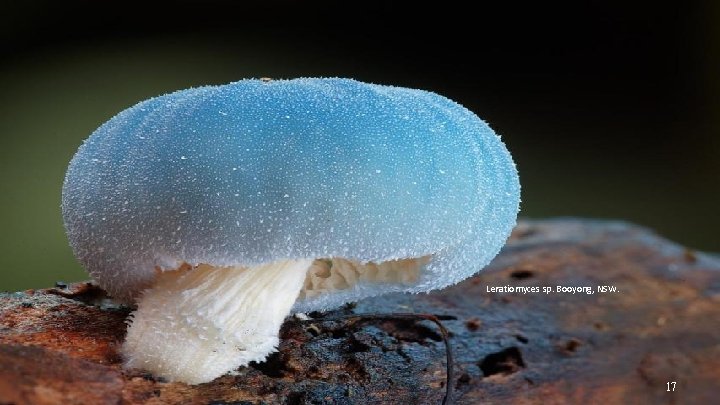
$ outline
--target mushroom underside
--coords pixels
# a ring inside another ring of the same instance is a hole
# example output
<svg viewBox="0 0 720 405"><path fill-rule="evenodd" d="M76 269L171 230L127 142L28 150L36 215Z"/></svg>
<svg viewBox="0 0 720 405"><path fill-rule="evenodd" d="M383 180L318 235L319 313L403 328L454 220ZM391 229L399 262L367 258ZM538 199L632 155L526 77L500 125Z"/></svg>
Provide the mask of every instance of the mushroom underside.
<svg viewBox="0 0 720 405"><path fill-rule="evenodd" d="M308 270L304 283L298 298L302 299L314 297L318 295L351 288L359 283L392 283L410 285L416 283L419 277L421 268L430 261L430 256L421 256L423 257L387 261L376 263L371 262L363 263L342 258L316 259Z"/></svg>
<svg viewBox="0 0 720 405"><path fill-rule="evenodd" d="M210 381L252 361L262 361L277 348L279 341L279 329L297 299L311 298L319 295L352 288L357 284L388 283L411 285L419 279L421 269L430 260L430 256L373 263L362 263L342 258L283 260L256 266L217 267L206 264L192 266L185 264L174 270L159 273L152 287L144 292L137 300L137 308L128 321L129 327L122 350L127 368L142 368L169 380L196 384Z"/></svg>

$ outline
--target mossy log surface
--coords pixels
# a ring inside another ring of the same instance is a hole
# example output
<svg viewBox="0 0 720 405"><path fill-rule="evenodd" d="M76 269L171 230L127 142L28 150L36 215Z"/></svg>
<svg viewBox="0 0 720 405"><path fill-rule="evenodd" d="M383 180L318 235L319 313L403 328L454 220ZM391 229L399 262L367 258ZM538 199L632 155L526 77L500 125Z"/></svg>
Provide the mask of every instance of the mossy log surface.
<svg viewBox="0 0 720 405"><path fill-rule="evenodd" d="M720 259L683 248L643 228L624 223L565 219L520 222L504 250L485 271L453 287L429 294L387 296L366 300L327 314L310 314L317 319L310 323L288 318L282 329L280 349L266 363L254 364L210 383L194 386L157 380L140 370L123 370L118 348L125 333L125 319L131 309L114 304L99 287L84 283L0 295L0 404L437 404L442 400L446 375L444 346L436 327L428 321L376 320L351 324L323 321L325 317L365 313L417 312L452 316L442 323L451 331L450 341L455 353L453 397L458 404L553 403L713 403L720 394ZM539 287L540 293L488 292L490 287ZM557 286L590 286L595 294L556 293ZM615 286L616 292L598 292L598 286ZM547 295L542 288L553 288Z"/></svg>

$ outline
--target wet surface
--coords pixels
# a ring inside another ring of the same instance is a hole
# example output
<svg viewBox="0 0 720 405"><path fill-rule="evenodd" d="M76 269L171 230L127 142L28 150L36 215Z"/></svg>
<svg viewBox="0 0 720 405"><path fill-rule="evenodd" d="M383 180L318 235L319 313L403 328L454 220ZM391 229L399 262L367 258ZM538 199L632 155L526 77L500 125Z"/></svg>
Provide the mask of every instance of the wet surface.
<svg viewBox="0 0 720 405"><path fill-rule="evenodd" d="M282 327L280 350L263 363L240 368L237 373L197 386L159 381L140 370L123 371L117 349L125 334L124 320L131 309L114 303L99 288L87 283L60 285L53 288L0 295L0 403L29 404L75 403L80 404L157 404L162 403L213 404L351 404L440 403L445 392L445 349L437 329L431 322L408 320L371 320L350 324L322 319L362 313L418 312L450 316L442 323L448 328L455 355L454 397L459 404L523 402L693 403L712 402L720 375L720 260L670 243L641 228L615 222L559 220L521 223L503 252L488 269L456 286L433 294L393 295L363 301L326 314L311 314L317 320L302 322L290 317ZM542 292L544 286L592 287L594 294ZM488 292L488 287L539 287L541 292ZM597 293L598 286L614 286L618 292ZM667 382L677 381L676 392L667 392Z"/></svg>

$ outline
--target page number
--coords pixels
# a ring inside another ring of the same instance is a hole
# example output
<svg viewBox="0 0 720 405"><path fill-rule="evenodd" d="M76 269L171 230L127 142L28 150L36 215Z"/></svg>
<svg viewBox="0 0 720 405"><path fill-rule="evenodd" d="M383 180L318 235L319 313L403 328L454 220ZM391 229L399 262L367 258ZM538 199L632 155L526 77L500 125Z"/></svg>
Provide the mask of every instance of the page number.
<svg viewBox="0 0 720 405"><path fill-rule="evenodd" d="M667 392L674 392L676 387L676 382L667 382Z"/></svg>

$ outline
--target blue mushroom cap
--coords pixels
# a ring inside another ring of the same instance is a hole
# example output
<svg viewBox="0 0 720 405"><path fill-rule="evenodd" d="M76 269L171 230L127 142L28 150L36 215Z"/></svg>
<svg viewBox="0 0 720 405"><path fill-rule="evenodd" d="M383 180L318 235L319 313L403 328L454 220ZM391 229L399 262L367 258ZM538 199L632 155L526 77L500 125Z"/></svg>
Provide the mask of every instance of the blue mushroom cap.
<svg viewBox="0 0 720 405"><path fill-rule="evenodd" d="M364 263L433 255L416 284L410 286L389 284L358 285L350 289L296 303L297 310L326 309L348 301L392 291L422 292L456 283L483 268L500 251L517 219L520 188L516 168L504 144L488 125L470 111L445 97L426 91L362 83L354 80L305 78L273 81L245 80L225 85L187 89L147 100L125 110L101 126L81 146L69 165L63 188L62 208L67 234L76 255L94 278L117 297L130 299L152 282L155 268L175 268L182 262L220 266L261 264L281 259L342 257Z"/></svg>

